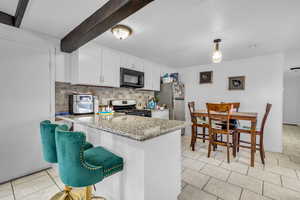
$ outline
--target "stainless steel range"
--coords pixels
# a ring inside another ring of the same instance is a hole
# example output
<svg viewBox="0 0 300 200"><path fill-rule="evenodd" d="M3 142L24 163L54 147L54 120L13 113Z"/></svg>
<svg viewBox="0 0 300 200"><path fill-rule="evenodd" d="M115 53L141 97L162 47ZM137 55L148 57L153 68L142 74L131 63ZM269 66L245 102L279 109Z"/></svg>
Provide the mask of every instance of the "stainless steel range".
<svg viewBox="0 0 300 200"><path fill-rule="evenodd" d="M151 117L151 110L141 109L136 109L136 104L137 104L136 100L112 100L110 103L113 108L115 112L124 113L128 115L134 115L146 117Z"/></svg>

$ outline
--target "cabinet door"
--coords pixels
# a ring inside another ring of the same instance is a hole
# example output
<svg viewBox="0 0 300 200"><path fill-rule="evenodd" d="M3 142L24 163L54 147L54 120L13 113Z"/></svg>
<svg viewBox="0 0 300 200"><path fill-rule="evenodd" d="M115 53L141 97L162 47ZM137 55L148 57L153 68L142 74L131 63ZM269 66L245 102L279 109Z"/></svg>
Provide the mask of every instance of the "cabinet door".
<svg viewBox="0 0 300 200"><path fill-rule="evenodd" d="M153 87L152 85L153 90L158 91L160 91L160 73L161 75L160 68L158 66L154 66L152 70L152 81Z"/></svg>
<svg viewBox="0 0 300 200"><path fill-rule="evenodd" d="M120 85L120 55L119 53L112 50L111 49L103 48L102 51L102 67L101 78L102 80L100 84L104 86L113 87L119 87Z"/></svg>
<svg viewBox="0 0 300 200"><path fill-rule="evenodd" d="M144 88L142 89L149 90L153 90L152 77L152 64L148 62L145 62L144 71Z"/></svg>
<svg viewBox="0 0 300 200"><path fill-rule="evenodd" d="M101 59L101 50L99 46L92 43L88 43L88 44L80 48L79 50L78 77L78 81L76 81L80 84L89 84L96 85L100 84L100 79Z"/></svg>
<svg viewBox="0 0 300 200"><path fill-rule="evenodd" d="M126 68L138 71L144 71L144 61L142 59L123 53L122 52L120 60L120 65L122 68Z"/></svg>

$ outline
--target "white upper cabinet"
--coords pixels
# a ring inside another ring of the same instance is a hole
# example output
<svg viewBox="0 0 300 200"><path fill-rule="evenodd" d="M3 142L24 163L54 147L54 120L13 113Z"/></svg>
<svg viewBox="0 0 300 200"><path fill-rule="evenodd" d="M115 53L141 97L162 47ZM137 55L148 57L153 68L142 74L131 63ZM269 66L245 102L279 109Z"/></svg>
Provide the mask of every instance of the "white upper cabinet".
<svg viewBox="0 0 300 200"><path fill-rule="evenodd" d="M75 70L74 71L73 75L76 77L74 77L72 82L76 84L100 85L101 75L101 50L99 46L92 43L89 43L84 46L80 48L77 52L74 53L74 57L72 58L77 59L78 59L78 63L77 64L75 59L75 61L73 61L74 65L72 65L72 70Z"/></svg>
<svg viewBox="0 0 300 200"><path fill-rule="evenodd" d="M140 58L116 51L112 49L100 46L94 43L89 43L82 47L78 50L71 54L69 61L64 60L69 62L71 74L71 84L77 84L90 85L112 87L120 87L120 67L144 72L144 90L151 90L160 91L160 66L154 63L144 60ZM60 72L58 68L64 61L63 59L59 59L57 65L57 73L62 74L64 72ZM64 80L64 77L60 75L61 76L57 76L57 80Z"/></svg>
<svg viewBox="0 0 300 200"><path fill-rule="evenodd" d="M120 64L120 65L122 68L126 68L138 71L142 71L143 73L144 69L144 60L124 53L121 53Z"/></svg>
<svg viewBox="0 0 300 200"><path fill-rule="evenodd" d="M144 72L145 84L143 89L147 90L151 90L160 91L160 68L156 64L149 62L145 62Z"/></svg>
<svg viewBox="0 0 300 200"><path fill-rule="evenodd" d="M160 91L160 78L161 72L159 66L155 66L154 68L153 66L152 75L152 79L153 87L152 85L153 90L158 91Z"/></svg>
<svg viewBox="0 0 300 200"><path fill-rule="evenodd" d="M146 62L145 61L144 72L144 88L142 89L149 90L153 90L152 75L152 68L153 68L151 64L152 63Z"/></svg>
<svg viewBox="0 0 300 200"><path fill-rule="evenodd" d="M119 87L120 85L120 54L117 52L107 48L102 48L102 67L101 76L102 81L101 81L100 85L104 86L115 87Z"/></svg>
<svg viewBox="0 0 300 200"><path fill-rule="evenodd" d="M72 54L72 84L81 84L101 86L114 87L119 87L120 61L120 57L119 53L107 48L103 48L96 44L92 43L88 43L88 44L80 48L79 50Z"/></svg>

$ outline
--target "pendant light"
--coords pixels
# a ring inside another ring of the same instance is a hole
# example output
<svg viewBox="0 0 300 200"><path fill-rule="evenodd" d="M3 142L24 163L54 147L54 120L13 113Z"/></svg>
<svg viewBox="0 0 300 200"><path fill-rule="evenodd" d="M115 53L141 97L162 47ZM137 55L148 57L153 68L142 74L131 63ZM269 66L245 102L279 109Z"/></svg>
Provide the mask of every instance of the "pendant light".
<svg viewBox="0 0 300 200"><path fill-rule="evenodd" d="M123 25L120 24L115 26L111 29L112 34L118 39L123 40L129 37L132 33L132 29L130 27Z"/></svg>
<svg viewBox="0 0 300 200"><path fill-rule="evenodd" d="M220 51L219 44L221 41L221 39L216 39L212 42L214 42L214 48L212 58L212 62L215 63L220 63L222 60L222 52Z"/></svg>

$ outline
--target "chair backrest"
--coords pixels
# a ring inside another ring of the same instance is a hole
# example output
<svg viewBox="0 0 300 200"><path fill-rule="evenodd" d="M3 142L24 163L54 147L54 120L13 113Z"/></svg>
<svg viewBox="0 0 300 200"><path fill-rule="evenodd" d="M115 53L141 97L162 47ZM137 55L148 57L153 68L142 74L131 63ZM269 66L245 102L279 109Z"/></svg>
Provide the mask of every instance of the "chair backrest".
<svg viewBox="0 0 300 200"><path fill-rule="evenodd" d="M268 103L267 103L265 112L264 116L262 120L260 132L263 134L264 132L264 128L268 117L271 109L272 108L272 104Z"/></svg>
<svg viewBox="0 0 300 200"><path fill-rule="evenodd" d="M195 103L193 100L192 102L188 102L188 106L191 118L191 119L193 123L197 123L197 121L195 117L194 117L192 113L195 111Z"/></svg>
<svg viewBox="0 0 300 200"><path fill-rule="evenodd" d="M233 105L229 103L224 103L218 104L212 103L208 103L206 104L208 113L209 121L209 126L211 131L218 130L222 130L220 129L227 130L229 133L230 125L230 119L233 107ZM224 124L224 122L226 122L226 129L223 129L225 128L220 126L220 127L214 125L220 123L220 124Z"/></svg>
<svg viewBox="0 0 300 200"><path fill-rule="evenodd" d="M95 184L96 183L103 179L103 173L99 170L96 171L87 169L85 165L84 154L84 146L86 142L86 137L84 133L80 132L76 132L68 131L67 125L57 126L55 135L56 139L57 158L59 165L59 174L61 179L64 184L69 186L76 187L83 187Z"/></svg>
<svg viewBox="0 0 300 200"><path fill-rule="evenodd" d="M56 147L55 134L55 130L58 125L54 124L52 124L49 120L45 120L40 123L40 131L42 146L43 156L45 160L46 161L50 163L57 163L57 154Z"/></svg>
<svg viewBox="0 0 300 200"><path fill-rule="evenodd" d="M227 102L227 104L231 104L232 104L233 108L233 110L234 108L236 112L238 112L240 107L240 102ZM225 102L221 102L222 104L226 104Z"/></svg>

